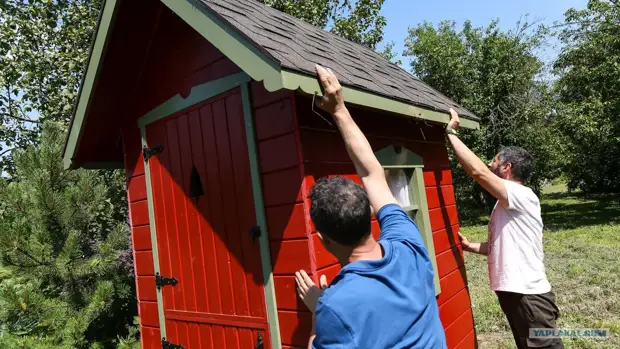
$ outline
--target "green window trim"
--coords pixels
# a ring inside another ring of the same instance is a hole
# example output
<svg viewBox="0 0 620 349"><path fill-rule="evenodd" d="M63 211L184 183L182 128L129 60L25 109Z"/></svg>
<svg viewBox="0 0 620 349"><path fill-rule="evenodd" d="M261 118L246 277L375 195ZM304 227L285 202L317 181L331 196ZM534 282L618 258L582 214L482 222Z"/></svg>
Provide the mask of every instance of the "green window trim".
<svg viewBox="0 0 620 349"><path fill-rule="evenodd" d="M408 181L409 196L412 201L409 205L403 208L411 217L416 223L423 239L433 267L436 296L441 293L437 264L428 206L423 176L423 161L421 157L405 148L389 146L376 152L375 155L384 169L389 170L393 169L395 170L402 169L406 174Z"/></svg>

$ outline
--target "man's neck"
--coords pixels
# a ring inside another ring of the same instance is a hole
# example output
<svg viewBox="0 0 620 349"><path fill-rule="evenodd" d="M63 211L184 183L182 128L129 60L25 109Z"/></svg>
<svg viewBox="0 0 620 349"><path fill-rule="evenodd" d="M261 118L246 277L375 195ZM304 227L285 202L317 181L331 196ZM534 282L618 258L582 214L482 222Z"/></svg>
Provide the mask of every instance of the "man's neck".
<svg viewBox="0 0 620 349"><path fill-rule="evenodd" d="M384 254L382 246L377 242L374 238L370 237L363 243L357 246L345 257L339 258L339 261L342 267L348 264L356 261L365 260L378 260L382 258Z"/></svg>

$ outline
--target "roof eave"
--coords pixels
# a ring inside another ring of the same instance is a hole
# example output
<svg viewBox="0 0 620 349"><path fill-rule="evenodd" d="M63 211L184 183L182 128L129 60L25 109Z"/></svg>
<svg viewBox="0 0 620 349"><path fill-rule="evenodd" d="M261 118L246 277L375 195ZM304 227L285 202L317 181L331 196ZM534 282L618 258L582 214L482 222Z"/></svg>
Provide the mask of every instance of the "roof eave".
<svg viewBox="0 0 620 349"><path fill-rule="evenodd" d="M105 0L99 15L95 36L91 46L89 56L78 94L78 98L74 110L74 114L70 124L65 144L63 155L63 162L65 169L76 168L77 166L74 159L79 143L81 139L88 111L93 94L94 87L100 71L102 59L105 53L109 39L109 34L112 28L117 13L119 2L118 0Z"/></svg>
<svg viewBox="0 0 620 349"><path fill-rule="evenodd" d="M240 33L236 28L195 0L161 0L163 4L182 19L251 77L254 81L262 81L266 89L271 92L284 89L303 92L309 94L321 93L317 78L302 72L283 69L278 61L258 48L258 45ZM88 110L109 37L119 5L120 0L106 0L103 6L83 81L81 85L75 110L67 138L63 159L65 169L78 167L74 159L83 131ZM343 86L345 101L352 104L368 107L410 117L419 118L440 123L447 123L450 118L448 113L418 106L350 86ZM461 127L476 129L480 126L477 120L462 117Z"/></svg>

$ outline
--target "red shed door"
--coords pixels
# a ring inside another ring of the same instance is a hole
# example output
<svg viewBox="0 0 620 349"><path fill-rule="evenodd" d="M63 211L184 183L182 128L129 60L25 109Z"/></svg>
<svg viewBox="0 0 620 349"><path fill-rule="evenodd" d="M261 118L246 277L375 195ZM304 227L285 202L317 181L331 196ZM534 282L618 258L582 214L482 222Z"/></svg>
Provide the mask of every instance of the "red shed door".
<svg viewBox="0 0 620 349"><path fill-rule="evenodd" d="M148 159L152 188L159 261L162 276L176 278L179 284L162 286L167 341L188 349L209 348L255 348L261 340L267 349L269 341L258 240L254 241L248 232L256 223L251 183L251 179L240 92L236 89L145 126L148 147L162 146L164 150Z"/></svg>

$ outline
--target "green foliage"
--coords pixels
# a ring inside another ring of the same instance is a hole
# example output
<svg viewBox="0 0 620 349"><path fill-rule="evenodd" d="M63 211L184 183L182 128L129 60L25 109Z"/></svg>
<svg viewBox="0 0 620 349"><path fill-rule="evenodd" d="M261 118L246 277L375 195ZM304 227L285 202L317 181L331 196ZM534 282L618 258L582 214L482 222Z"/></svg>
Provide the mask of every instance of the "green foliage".
<svg viewBox="0 0 620 349"><path fill-rule="evenodd" d="M129 248L129 234L126 222L118 217L124 217L124 208L116 206L109 198L108 182L122 183L120 175L108 174L109 179L94 171L67 171L63 169L61 157L65 134L60 124L48 122L44 124L40 145L14 152L16 175L9 181L3 179L0 189L0 258L2 265L0 276L0 318L1 330L0 343L2 347L17 348L57 347L66 348L114 347L119 341L118 336L135 335L135 331L130 333L130 320L136 313L130 256L126 252ZM124 345L131 345L132 339L126 339Z"/></svg>
<svg viewBox="0 0 620 349"><path fill-rule="evenodd" d="M83 67L86 61L97 15L100 7L100 0L0 0L0 141L0 173L7 170L11 175L13 166L10 148L21 149L37 140L40 134L42 122L52 120L67 123L70 119L74 102L77 95Z"/></svg>
<svg viewBox="0 0 620 349"><path fill-rule="evenodd" d="M566 12L564 22L559 34L564 46L555 64L556 72L559 76L555 87L559 98L558 112L562 115L561 128L571 141L569 155L569 164L566 171L569 188L573 189L577 188L589 192L620 192L620 182L617 177L620 172L620 162L617 157L620 152L620 55L620 3L613 3L606 1L590 0L586 9L580 10L572 9Z"/></svg>
<svg viewBox="0 0 620 349"><path fill-rule="evenodd" d="M547 33L545 29L528 22L518 22L516 30L505 32L499 30L497 20L485 28L474 28L469 21L464 23L462 30L457 30L454 22L444 21L435 27L429 23L424 23L410 29L406 42L406 55L412 57L411 67L414 74L427 83L456 101L481 118L481 129L463 134L464 141L484 160L490 161L502 146L517 145L529 150L537 161L534 174L529 184L539 191L543 182L556 177L562 160L563 142L559 133L555 131L556 118L553 112L553 99L548 85L535 78L542 72L543 64L535 55L535 51L542 43ZM491 206L491 201L475 183L459 167L454 170L461 210L473 206Z"/></svg>
<svg viewBox="0 0 620 349"><path fill-rule="evenodd" d="M385 18L379 14L385 0L308 0L304 1L292 0L266 0L263 2L269 6L291 15L320 28L325 28L332 21L332 32L347 39L370 48L374 50L383 38L383 29L387 23Z"/></svg>

